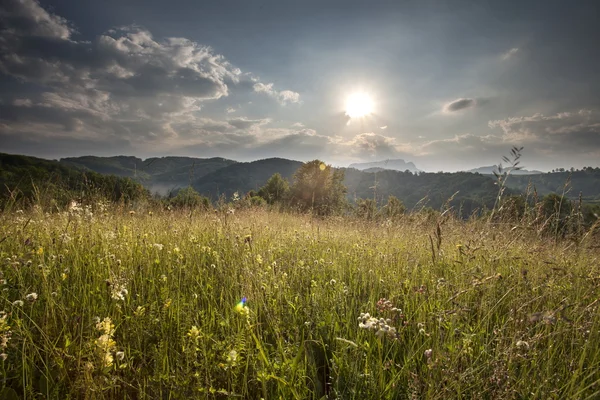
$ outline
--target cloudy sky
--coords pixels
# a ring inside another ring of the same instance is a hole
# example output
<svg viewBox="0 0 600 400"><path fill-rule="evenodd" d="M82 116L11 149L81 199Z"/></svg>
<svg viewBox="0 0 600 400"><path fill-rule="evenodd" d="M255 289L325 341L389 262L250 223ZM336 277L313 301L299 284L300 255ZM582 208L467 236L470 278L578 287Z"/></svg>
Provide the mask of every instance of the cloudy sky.
<svg viewBox="0 0 600 400"><path fill-rule="evenodd" d="M600 30L598 1L466 1L403 0L381 1L329 0L168 0L0 0L0 151L52 158L93 154L106 155L225 157L243 161L276 156L307 161L318 157L340 167L352 162L402 158L427 171L453 171L497 163L514 146L524 146L523 162L527 169L600 166ZM347 99L357 92L369 97L373 106L365 116L349 118Z"/></svg>

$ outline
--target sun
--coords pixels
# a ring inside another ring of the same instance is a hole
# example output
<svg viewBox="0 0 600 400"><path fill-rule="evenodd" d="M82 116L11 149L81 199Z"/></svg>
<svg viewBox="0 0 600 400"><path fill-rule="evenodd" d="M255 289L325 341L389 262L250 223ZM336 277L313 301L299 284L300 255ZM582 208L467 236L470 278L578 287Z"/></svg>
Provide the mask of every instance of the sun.
<svg viewBox="0 0 600 400"><path fill-rule="evenodd" d="M369 95L363 92L357 92L347 97L346 102L345 109L345 113L351 118L360 118L365 117L373 113L373 101Z"/></svg>

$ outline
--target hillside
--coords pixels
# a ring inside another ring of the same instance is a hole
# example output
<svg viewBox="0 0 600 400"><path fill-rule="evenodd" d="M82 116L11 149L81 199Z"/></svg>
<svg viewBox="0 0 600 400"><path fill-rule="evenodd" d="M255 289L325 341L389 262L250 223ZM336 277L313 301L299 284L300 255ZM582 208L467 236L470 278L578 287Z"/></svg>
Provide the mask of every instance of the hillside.
<svg viewBox="0 0 600 400"><path fill-rule="evenodd" d="M50 199L59 205L64 205L73 199L92 198L98 197L114 201L125 200L133 200L148 195L147 190L140 184L129 179L112 175L104 175L91 171L84 171L58 162L33 157L0 153L0 206L4 207L11 199L18 202L24 202L29 204Z"/></svg>
<svg viewBox="0 0 600 400"><path fill-rule="evenodd" d="M230 196L235 192L245 193L251 190L256 190L265 184L268 179L275 173L279 173L291 183L293 175L302 164L302 162L278 158L271 158L252 162L236 163L203 176L196 180L192 185L194 189L214 200L222 194Z"/></svg>
<svg viewBox="0 0 600 400"><path fill-rule="evenodd" d="M390 170L381 170L375 173L344 168L345 176L344 184L348 187L347 198L351 201L360 198L373 198L373 187L377 181L376 196L379 204L385 204L389 195L393 195L402 200L409 209L415 207L423 199L420 205L439 209L457 192L450 204L461 211L462 216L466 216L483 207L492 208L498 189L493 179L479 174L463 173L425 173L415 174ZM206 175L195 181L193 185L194 189L214 200L222 193L229 197L235 192L243 193L260 188L276 171L292 183L294 173L302 164L301 162L275 158L247 163L238 163ZM509 189L506 194L512 193Z"/></svg>
<svg viewBox="0 0 600 400"><path fill-rule="evenodd" d="M508 187L521 192L525 192L529 186L537 191L538 195L545 195L551 193L561 193L565 192L567 196L573 199L578 198L580 193L582 194L582 200L589 202L600 202L600 168L593 168L589 167L581 170L548 173L536 175L522 176L510 176L506 183Z"/></svg>
<svg viewBox="0 0 600 400"><path fill-rule="evenodd" d="M386 170L375 173L367 173L353 169L345 169L345 183L348 189L348 197L352 199L357 198L373 198L376 186L376 195L379 202L384 204L390 194L402 200L409 209L419 206L427 206L438 210L454 195L450 205L461 211L463 217L469 216L474 211L483 207L492 208L499 189L490 177L465 172L455 173L425 173L415 174L397 171ZM510 190L505 194L511 194Z"/></svg>
<svg viewBox="0 0 600 400"><path fill-rule="evenodd" d="M91 156L84 157L64 158L59 161L64 164L104 174L112 174L117 176L133 178L142 183L151 190L163 194L175 188L187 186L196 179L237 162L219 157L205 159L189 157L156 157L143 160L139 158L130 156L101 157Z"/></svg>

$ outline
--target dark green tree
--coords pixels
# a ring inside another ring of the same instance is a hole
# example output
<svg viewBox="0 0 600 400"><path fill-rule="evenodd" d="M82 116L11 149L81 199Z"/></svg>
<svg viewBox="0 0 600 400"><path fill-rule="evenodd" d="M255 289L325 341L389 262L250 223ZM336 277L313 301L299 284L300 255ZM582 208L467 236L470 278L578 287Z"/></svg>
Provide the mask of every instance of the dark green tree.
<svg viewBox="0 0 600 400"><path fill-rule="evenodd" d="M371 199L358 199L356 207L356 215L360 218L371 220L376 218L378 213L377 206L375 200Z"/></svg>
<svg viewBox="0 0 600 400"><path fill-rule="evenodd" d="M258 194L261 197L269 204L272 204L283 201L287 196L289 192L289 185L286 179L283 178L279 173L275 173L275 174L271 176L264 186L259 189Z"/></svg>
<svg viewBox="0 0 600 400"><path fill-rule="evenodd" d="M210 208L210 202L208 198L202 196L191 187L186 187L178 191L177 195L169 200L169 204L174 207L181 208L201 208L206 210Z"/></svg>
<svg viewBox="0 0 600 400"><path fill-rule="evenodd" d="M406 212L406 208L402 201L393 195L389 195L387 204L384 207L386 216L389 218L397 218L401 216Z"/></svg>
<svg viewBox="0 0 600 400"><path fill-rule="evenodd" d="M297 207L302 211L311 211L318 215L329 215L334 213L341 212L346 202L346 188L343 183L344 179L344 172L327 165L319 160L313 160L302 165L296 172L294 176L294 182L290 192L292 205Z"/></svg>

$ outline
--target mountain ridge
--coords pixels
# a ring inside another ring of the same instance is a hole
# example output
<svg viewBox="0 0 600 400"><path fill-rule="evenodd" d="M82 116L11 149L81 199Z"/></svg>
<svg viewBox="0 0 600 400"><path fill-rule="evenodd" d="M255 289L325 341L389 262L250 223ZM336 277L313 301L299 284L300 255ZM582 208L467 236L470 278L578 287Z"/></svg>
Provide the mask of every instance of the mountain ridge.
<svg viewBox="0 0 600 400"><path fill-rule="evenodd" d="M407 162L402 159L389 159L385 160L372 162L356 163L349 164L348 168L353 168L358 170L362 170L378 168L386 170L408 171L413 172L422 172L415 165L413 162Z"/></svg>

